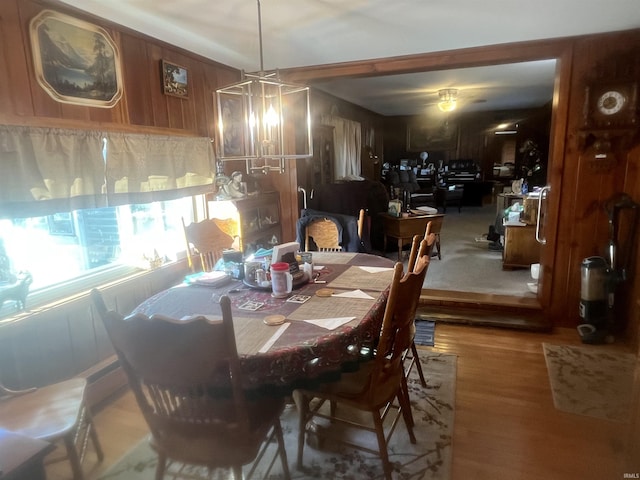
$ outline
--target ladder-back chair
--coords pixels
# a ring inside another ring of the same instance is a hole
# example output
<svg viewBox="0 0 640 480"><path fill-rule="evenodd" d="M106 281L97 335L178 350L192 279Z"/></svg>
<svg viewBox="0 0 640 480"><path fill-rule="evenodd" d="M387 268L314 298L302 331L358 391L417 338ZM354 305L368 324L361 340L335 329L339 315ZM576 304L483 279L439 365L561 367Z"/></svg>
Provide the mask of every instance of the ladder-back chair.
<svg viewBox="0 0 640 480"><path fill-rule="evenodd" d="M202 316L184 320L177 320L157 315L149 317L139 313L125 318L116 312L107 310L99 290L92 290L92 296L139 406L150 429L150 445L158 454L156 479L162 479L168 462L197 465L207 468L210 472L218 468L232 469L235 480L242 479L242 467L261 457L268 443L276 438L278 446L276 454L281 457L284 477L290 478L281 426L279 418L285 406L284 398L267 396L249 399L243 390L240 363L237 352L230 301L226 295L219 299L223 318L211 320Z"/></svg>
<svg viewBox="0 0 640 480"><path fill-rule="evenodd" d="M313 242L317 248L318 251L331 252L339 252L343 250L339 242L339 231L335 222L327 218L317 218L305 226L305 251L310 251Z"/></svg>
<svg viewBox="0 0 640 480"><path fill-rule="evenodd" d="M414 318L429 258L424 256L417 260L415 271L403 274L403 263L396 263L385 311L379 341L373 360L363 364L357 372L343 373L339 381L320 385L317 390L301 389L294 391L294 398L299 410L299 432L297 462L298 468L302 468L306 428L312 419L319 418L330 422L327 428L315 432L319 435L321 431L335 441L347 443L352 447L378 455L381 459L385 478L391 480L392 468L388 455L388 443L398 420L402 415L412 443L416 442L413 430L413 421L406 387L403 364L403 353L410 348L415 334ZM339 436L331 437L332 423L340 423L375 433L377 440L377 450L364 445L352 443ZM338 415L338 408L342 405L370 414L372 422L358 423L350 414ZM390 427L385 430L383 424L385 416L395 411ZM321 409L326 401L330 403L329 413Z"/></svg>
<svg viewBox="0 0 640 480"><path fill-rule="evenodd" d="M200 267L202 271L208 272L213 270L217 261L222 257L222 252L226 249L231 248L234 242L234 238L230 235L224 232L218 225L214 219L207 219L186 225L183 217L182 221L186 243L189 266L194 274L196 271L196 266L193 261L194 256L199 258Z"/></svg>
<svg viewBox="0 0 640 480"><path fill-rule="evenodd" d="M434 233L428 233L423 239L418 235L413 236L412 245L410 252L407 269L408 273L414 271L416 267L416 259L426 255L430 259L436 241L436 237ZM408 366L406 366L406 377L408 377L414 366L416 367L422 387L427 385L422 368L419 360L417 348L414 341L412 341L411 349L405 353L405 362L408 362ZM426 231L428 232L431 221L427 224ZM428 264L424 269L428 271Z"/></svg>

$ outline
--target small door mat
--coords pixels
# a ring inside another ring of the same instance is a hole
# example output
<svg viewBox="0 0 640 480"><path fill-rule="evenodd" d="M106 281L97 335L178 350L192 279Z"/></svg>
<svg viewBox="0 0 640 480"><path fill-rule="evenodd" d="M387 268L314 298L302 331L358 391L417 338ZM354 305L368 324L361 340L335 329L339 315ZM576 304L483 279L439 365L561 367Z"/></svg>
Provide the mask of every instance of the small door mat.
<svg viewBox="0 0 640 480"><path fill-rule="evenodd" d="M418 345L430 346L434 346L435 334L435 321L428 320L416 319L415 326L416 324L416 332L414 342Z"/></svg>

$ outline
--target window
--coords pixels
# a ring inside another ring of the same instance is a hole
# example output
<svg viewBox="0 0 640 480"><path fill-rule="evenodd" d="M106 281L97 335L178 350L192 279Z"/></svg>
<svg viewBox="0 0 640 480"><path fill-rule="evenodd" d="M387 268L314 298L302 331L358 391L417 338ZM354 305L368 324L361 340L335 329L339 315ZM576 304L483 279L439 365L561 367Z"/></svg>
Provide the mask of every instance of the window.
<svg viewBox="0 0 640 480"><path fill-rule="evenodd" d="M171 261L177 259L177 253L186 250L181 217L188 223L193 219L193 197L185 197L180 199L153 203L80 210L40 217L5 219L0 219L0 288L15 281L18 272L28 271L33 279L29 292L62 287L75 279L110 269L114 270L113 275L123 274L122 268L149 265L147 259L154 258L156 254ZM3 309L0 305L0 317L15 313L15 306L10 302L6 302ZM60 297L70 293L59 290Z"/></svg>

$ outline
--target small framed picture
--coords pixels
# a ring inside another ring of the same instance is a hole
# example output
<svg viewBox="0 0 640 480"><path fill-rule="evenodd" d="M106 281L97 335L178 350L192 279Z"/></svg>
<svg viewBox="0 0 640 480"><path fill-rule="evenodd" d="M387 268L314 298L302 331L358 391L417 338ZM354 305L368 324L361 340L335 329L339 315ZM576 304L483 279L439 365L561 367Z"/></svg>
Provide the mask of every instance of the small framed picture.
<svg viewBox="0 0 640 480"><path fill-rule="evenodd" d="M164 94L183 98L188 98L188 71L186 68L176 64L163 60L161 61L162 69L162 78L163 92Z"/></svg>

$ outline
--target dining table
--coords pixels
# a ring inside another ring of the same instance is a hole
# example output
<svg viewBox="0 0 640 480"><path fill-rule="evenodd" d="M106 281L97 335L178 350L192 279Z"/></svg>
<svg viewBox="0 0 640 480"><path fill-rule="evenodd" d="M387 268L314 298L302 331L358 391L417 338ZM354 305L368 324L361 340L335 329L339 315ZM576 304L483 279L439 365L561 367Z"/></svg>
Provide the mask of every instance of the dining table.
<svg viewBox="0 0 640 480"><path fill-rule="evenodd" d="M263 394L289 395L296 388L311 388L322 382L337 380L342 372L357 370L362 362L370 360L379 336L393 273L394 262L384 257L364 253L346 252L313 252L313 278L296 285L291 294L284 298L274 298L270 288L258 287L231 278L214 286L182 283L153 295L135 308L130 314L158 315L183 320L201 316L211 319L222 318L218 300L226 294L231 300L234 329L245 389Z"/></svg>

